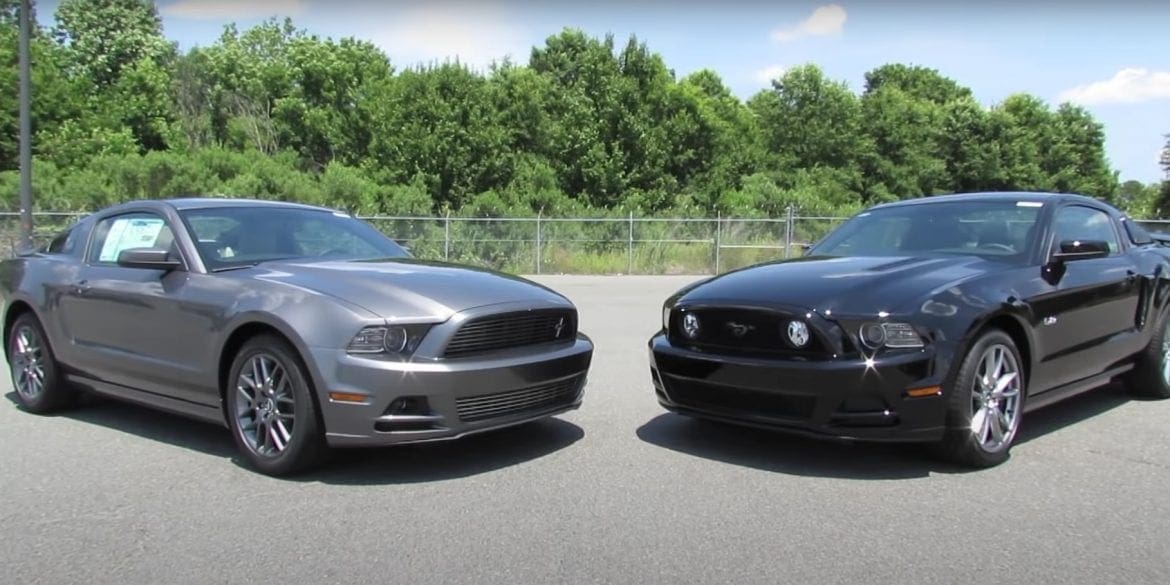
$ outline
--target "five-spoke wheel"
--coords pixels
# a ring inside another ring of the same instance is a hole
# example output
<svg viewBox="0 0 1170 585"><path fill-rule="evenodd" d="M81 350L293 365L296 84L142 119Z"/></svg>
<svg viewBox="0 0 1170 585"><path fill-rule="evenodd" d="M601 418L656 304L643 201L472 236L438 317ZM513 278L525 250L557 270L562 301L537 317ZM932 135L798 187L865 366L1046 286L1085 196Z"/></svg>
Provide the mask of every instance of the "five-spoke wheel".
<svg viewBox="0 0 1170 585"><path fill-rule="evenodd" d="M977 338L964 357L957 374L947 390L947 428L940 446L942 454L949 460L970 466L985 467L996 465L1006 460L1021 423L1026 389L1026 379L1019 353L1011 337L1001 330L990 329Z"/></svg>
<svg viewBox="0 0 1170 585"><path fill-rule="evenodd" d="M997 343L986 348L983 352L971 387L972 409L971 428L980 447L987 452L995 452L1007 448L1016 434L1020 417L1022 379L1020 373L1020 366L1011 347Z"/></svg>

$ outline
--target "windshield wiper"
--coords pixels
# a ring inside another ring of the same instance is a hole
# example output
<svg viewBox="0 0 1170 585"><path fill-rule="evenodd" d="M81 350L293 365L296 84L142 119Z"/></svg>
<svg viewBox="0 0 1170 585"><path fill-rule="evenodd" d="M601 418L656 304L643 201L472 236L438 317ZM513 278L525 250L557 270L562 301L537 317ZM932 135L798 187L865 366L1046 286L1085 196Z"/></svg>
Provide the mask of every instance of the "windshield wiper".
<svg viewBox="0 0 1170 585"><path fill-rule="evenodd" d="M253 262L244 264L222 267L213 269L209 272L213 273L217 273L238 270L243 269L252 268L260 264L260 262Z"/></svg>

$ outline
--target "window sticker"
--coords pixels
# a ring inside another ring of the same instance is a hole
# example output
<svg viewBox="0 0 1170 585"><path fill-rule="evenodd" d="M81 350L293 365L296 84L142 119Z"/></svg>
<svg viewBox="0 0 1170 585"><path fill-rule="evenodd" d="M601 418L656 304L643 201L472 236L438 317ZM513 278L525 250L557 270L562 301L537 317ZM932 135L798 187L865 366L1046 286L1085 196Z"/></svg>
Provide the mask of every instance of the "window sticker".
<svg viewBox="0 0 1170 585"><path fill-rule="evenodd" d="M114 221L108 232L99 256L99 262L116 262L119 254L126 249L147 248L154 247L161 231L165 224L164 220L157 218L122 218Z"/></svg>

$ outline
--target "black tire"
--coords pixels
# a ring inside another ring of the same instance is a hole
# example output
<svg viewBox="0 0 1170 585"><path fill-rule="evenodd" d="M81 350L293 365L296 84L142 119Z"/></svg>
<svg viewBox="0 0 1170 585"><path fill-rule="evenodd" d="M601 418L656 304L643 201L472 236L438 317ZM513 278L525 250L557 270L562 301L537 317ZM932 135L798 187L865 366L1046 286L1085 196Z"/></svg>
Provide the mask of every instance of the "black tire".
<svg viewBox="0 0 1170 585"><path fill-rule="evenodd" d="M1010 449L1019 431L1023 416L1023 407L1026 394L1025 370L1017 348L1010 336L998 329L992 329L982 334L968 350L952 383L944 390L947 402L946 431L938 449L939 454L948 461L970 467L983 468L1001 464L1010 457ZM995 361L995 356L1002 356L1005 363L1003 374L992 380L990 376L983 375ZM997 381L1007 385L996 394ZM1014 370L1014 376L1009 376L1007 367ZM977 420L977 415L981 410L984 414Z"/></svg>
<svg viewBox="0 0 1170 585"><path fill-rule="evenodd" d="M1136 397L1147 399L1170 399L1170 378L1167 374L1170 370L1170 310L1162 312L1154 327L1154 333L1146 347L1138 354L1134 369L1125 378L1125 385L1130 394Z"/></svg>
<svg viewBox="0 0 1170 585"><path fill-rule="evenodd" d="M235 357L227 380L223 405L230 430L239 451L250 466L266 475L283 476L307 470L320 462L327 450L311 380L297 352L287 341L273 335L261 335L246 341ZM270 366L267 375L253 375L253 367L263 368L264 363L279 365L280 373ZM258 379L260 384L254 385L244 381ZM242 380L245 368L250 369Z"/></svg>
<svg viewBox="0 0 1170 585"><path fill-rule="evenodd" d="M8 356L13 386L18 402L25 410L38 414L47 414L71 406L76 400L77 392L65 382L45 332L36 316L31 313L24 313L15 320L10 330L7 342Z"/></svg>

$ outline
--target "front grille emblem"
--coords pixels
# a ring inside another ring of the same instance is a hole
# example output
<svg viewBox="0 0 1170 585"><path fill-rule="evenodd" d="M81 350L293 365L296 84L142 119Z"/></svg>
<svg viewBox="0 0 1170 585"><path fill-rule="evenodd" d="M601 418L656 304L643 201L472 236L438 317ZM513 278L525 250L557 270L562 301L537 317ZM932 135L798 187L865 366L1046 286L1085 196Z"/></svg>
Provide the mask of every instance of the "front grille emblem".
<svg viewBox="0 0 1170 585"><path fill-rule="evenodd" d="M554 327L554 338L560 338L565 327L565 318L561 317L557 322Z"/></svg>
<svg viewBox="0 0 1170 585"><path fill-rule="evenodd" d="M755 329L754 326L733 321L730 321L725 324L731 334L737 338L742 338L749 332Z"/></svg>

